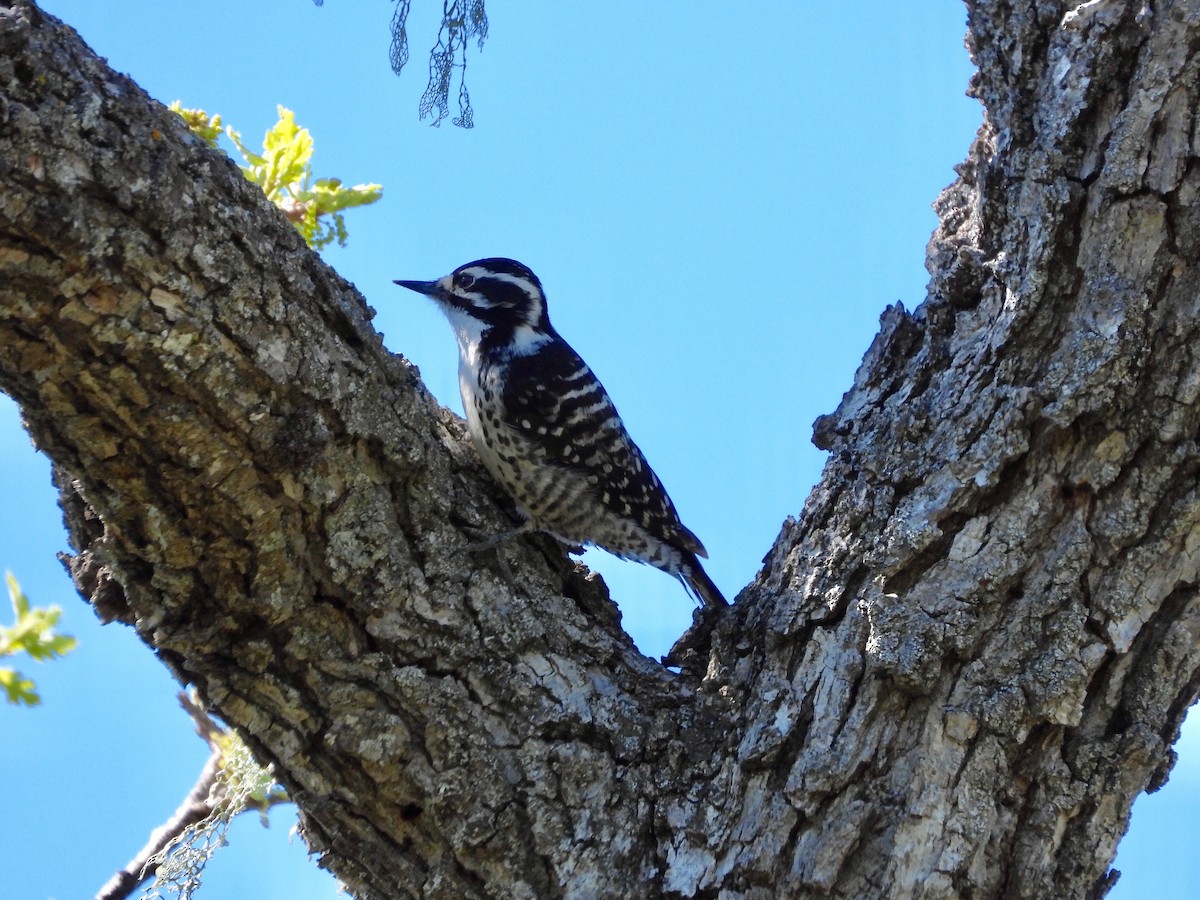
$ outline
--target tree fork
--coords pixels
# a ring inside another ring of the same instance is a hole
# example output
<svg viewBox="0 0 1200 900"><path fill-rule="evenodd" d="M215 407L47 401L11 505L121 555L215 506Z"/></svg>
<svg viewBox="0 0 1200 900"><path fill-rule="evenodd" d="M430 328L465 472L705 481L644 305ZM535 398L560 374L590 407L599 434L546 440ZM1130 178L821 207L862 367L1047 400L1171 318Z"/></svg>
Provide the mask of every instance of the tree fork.
<svg viewBox="0 0 1200 900"><path fill-rule="evenodd" d="M406 361L383 350L362 298L311 254L283 217L226 161L28 0L0 0L0 387L19 402L33 438L59 468L83 592L95 590L276 769L300 808L307 840L356 896L1041 896L1101 894L1134 795L1165 780L1180 722L1200 683L1198 307L1197 16L1190 3L967 4L985 123L957 180L937 202L941 225L928 246L929 295L914 314L892 306L839 410L817 422L816 441L832 455L800 518L786 522L759 575L714 629L698 673L673 674L638 654L601 585L537 538L490 556L458 554L474 528L504 529L504 507L452 418L437 408Z"/></svg>

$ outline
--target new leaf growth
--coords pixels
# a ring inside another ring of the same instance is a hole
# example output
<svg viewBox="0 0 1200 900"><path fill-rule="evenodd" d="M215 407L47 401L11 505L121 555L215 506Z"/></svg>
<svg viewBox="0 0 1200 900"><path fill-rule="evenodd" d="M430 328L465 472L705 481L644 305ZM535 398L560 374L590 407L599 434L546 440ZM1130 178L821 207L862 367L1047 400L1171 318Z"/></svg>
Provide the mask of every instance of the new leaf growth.
<svg viewBox="0 0 1200 900"><path fill-rule="evenodd" d="M220 115L209 116L204 110L185 110L177 100L170 108L181 115L192 131L215 148L222 132L229 137L245 161L240 167L248 179L258 185L275 205L279 207L300 232L310 247L321 250L335 239L344 247L348 236L342 214L348 208L370 204L382 198L382 186L377 184L361 184L346 188L338 178L315 178L312 169L313 140L309 131L296 125L294 112L282 106L277 107L279 119L264 135L262 153L254 153L246 147L239 132L227 126L223 130Z"/></svg>
<svg viewBox="0 0 1200 900"><path fill-rule="evenodd" d="M54 606L43 608L33 608L12 573L7 573L6 578L11 603L14 613L14 624L8 627L0 626L0 658L24 652L37 662L68 654L76 645L76 638L56 633L54 629L61 616L61 608ZM33 681L25 678L14 668L0 666L0 686L5 692L8 703L35 706L42 702Z"/></svg>

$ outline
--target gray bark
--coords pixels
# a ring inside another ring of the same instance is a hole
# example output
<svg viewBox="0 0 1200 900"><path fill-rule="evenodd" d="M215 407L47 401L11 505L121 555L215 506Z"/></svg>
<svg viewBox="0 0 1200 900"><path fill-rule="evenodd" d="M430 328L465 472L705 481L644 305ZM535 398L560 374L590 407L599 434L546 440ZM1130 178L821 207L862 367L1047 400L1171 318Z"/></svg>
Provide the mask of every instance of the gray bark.
<svg viewBox="0 0 1200 900"><path fill-rule="evenodd" d="M816 423L816 442L832 452L822 480L733 608L694 636L688 670L678 675L637 654L600 582L572 565L552 542L534 537L497 554L462 554L475 531L507 528L506 508L450 416L437 408L406 361L383 351L363 299L321 262L239 172L27 0L0 1L0 388L19 401L36 442L57 463L81 590L136 631L276 768L301 810L307 841L358 897L1090 896L1102 894L1133 797L1165 781L1179 724L1200 685L1200 494L1200 347L1198 61L1200 10L1194 2L969 2L971 44L986 121L956 181L937 202L941 223L929 246L930 293L915 314L892 306L839 410Z"/></svg>

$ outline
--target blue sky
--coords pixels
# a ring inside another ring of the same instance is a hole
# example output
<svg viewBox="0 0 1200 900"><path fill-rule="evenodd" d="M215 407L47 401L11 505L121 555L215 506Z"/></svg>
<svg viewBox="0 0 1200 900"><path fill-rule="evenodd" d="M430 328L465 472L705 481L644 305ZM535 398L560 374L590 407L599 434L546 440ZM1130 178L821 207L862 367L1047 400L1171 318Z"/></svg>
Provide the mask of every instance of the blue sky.
<svg viewBox="0 0 1200 900"><path fill-rule="evenodd" d="M740 14L728 2L491 3L491 37L467 70L477 128L430 127L415 117L442 4L415 0L410 21L412 61L403 79L393 77L387 64L391 4L265 0L184 3L45 0L44 5L157 99L218 112L254 146L283 103L315 137L317 174L385 185L383 202L349 214L350 245L324 257L365 294L389 348L414 362L436 397L458 412L455 343L434 306L391 284L394 278L431 279L477 256L508 255L531 265L546 286L553 322L605 382L633 435L710 553L709 573L731 598L754 576L786 515L798 513L825 460L809 441L813 419L837 407L888 303L919 304L925 294L924 247L937 222L929 206L966 153L981 112L963 93L972 69L962 45L966 14L957 0L852 4L759 2ZM0 568L14 570L34 602L64 606L64 629L81 639L67 660L25 669L37 679L45 704L34 711L0 706L0 864L2 900L89 897L143 842L189 789L207 754L173 699L178 686L127 628L98 626L53 557L65 544L46 461L32 452L12 404L0 396ZM1168 788L1139 802L1117 865L1125 873L1112 897L1191 898L1200 870L1192 842L1200 784L1200 738L1191 729ZM322 900L336 896L333 879L308 862L287 809L274 812L270 831L244 816L210 869L203 897ZM658 656L688 623L692 606L678 583L658 572L592 552L585 558L604 574L640 647Z"/></svg>

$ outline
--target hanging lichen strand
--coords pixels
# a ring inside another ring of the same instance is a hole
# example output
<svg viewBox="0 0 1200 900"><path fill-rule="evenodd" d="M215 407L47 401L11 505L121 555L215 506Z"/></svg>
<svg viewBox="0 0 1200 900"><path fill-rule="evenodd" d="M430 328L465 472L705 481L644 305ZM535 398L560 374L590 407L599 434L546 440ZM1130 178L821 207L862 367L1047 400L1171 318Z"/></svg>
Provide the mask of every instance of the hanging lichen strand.
<svg viewBox="0 0 1200 900"><path fill-rule="evenodd" d="M443 0L443 15L437 42L430 52L429 81L420 101L419 116L423 120L432 115L435 128L449 115L449 97L456 68L458 72L458 99L459 115L452 120L455 125L464 128L472 128L474 114L465 80L467 44L473 38L480 50L489 32L484 0ZM389 50L389 62L394 72L399 76L410 59L406 24L412 0L396 0L391 26L392 38ZM313 0L317 6L322 6L325 0Z"/></svg>

